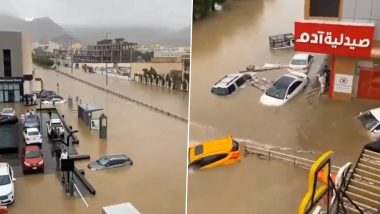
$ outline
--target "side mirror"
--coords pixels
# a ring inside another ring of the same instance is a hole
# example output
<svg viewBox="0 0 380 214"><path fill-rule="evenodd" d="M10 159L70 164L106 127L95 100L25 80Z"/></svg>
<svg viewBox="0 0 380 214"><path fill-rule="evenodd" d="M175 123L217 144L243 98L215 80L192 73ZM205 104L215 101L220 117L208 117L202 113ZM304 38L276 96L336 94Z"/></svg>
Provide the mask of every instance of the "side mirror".
<svg viewBox="0 0 380 214"><path fill-rule="evenodd" d="M286 95L286 99L289 99L290 97L290 95Z"/></svg>
<svg viewBox="0 0 380 214"><path fill-rule="evenodd" d="M12 180L13 182L16 181L16 178L13 178Z"/></svg>

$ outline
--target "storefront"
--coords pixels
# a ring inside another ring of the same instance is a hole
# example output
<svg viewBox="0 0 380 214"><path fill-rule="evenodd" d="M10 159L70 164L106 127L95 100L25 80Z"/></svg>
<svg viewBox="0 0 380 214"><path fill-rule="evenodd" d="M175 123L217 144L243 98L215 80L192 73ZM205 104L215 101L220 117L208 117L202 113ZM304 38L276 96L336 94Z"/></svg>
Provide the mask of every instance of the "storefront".
<svg viewBox="0 0 380 214"><path fill-rule="evenodd" d="M0 103L5 102L19 102L21 99L23 95L23 85L24 83L22 78L0 78Z"/></svg>
<svg viewBox="0 0 380 214"><path fill-rule="evenodd" d="M331 98L339 100L349 100L354 97L370 99L376 99L380 100L380 57L376 52L378 48L374 40L375 30L375 25L370 23L356 23L332 21L314 21L307 20L295 22L295 50L299 51L326 54L331 56L331 60L330 65L331 69L330 88L329 94Z"/></svg>

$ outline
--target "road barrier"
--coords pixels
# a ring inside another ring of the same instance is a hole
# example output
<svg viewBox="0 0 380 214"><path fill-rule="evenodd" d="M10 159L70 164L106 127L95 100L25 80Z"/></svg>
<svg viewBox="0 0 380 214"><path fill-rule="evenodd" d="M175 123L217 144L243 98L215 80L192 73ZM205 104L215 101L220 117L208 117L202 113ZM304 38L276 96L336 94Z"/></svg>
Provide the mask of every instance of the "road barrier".
<svg viewBox="0 0 380 214"><path fill-rule="evenodd" d="M66 73L58 70L59 73L68 77L76 80L83 83L93 87L97 89L113 95L125 100L135 103L138 105L142 106L154 111L165 115L181 121L183 122L187 122L188 121L187 119L177 115L169 112L150 105L140 101L132 98L113 91L109 89L102 87L90 82L84 80Z"/></svg>

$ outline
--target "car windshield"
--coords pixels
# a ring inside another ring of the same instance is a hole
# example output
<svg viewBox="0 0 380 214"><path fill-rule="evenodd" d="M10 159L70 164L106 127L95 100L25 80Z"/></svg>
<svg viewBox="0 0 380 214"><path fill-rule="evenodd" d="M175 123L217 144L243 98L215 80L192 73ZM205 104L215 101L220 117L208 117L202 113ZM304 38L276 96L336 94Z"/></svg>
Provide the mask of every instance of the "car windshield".
<svg viewBox="0 0 380 214"><path fill-rule="evenodd" d="M42 155L43 154L39 151L28 151L30 152L26 152L25 157L28 158L32 158L41 157Z"/></svg>
<svg viewBox="0 0 380 214"><path fill-rule="evenodd" d="M97 163L103 166L104 166L109 162L109 158L107 157L104 157L100 158L98 161L97 159Z"/></svg>
<svg viewBox="0 0 380 214"><path fill-rule="evenodd" d="M39 135L39 132L37 131L31 131L33 132L28 132L28 135L31 136L35 136Z"/></svg>
<svg viewBox="0 0 380 214"><path fill-rule="evenodd" d="M10 184L10 179L9 175L1 175L0 178L0 186Z"/></svg>
<svg viewBox="0 0 380 214"><path fill-rule="evenodd" d="M366 112L359 116L358 118L361 122L364 127L369 130L372 130L379 122L369 111L367 112Z"/></svg>
<svg viewBox="0 0 380 214"><path fill-rule="evenodd" d="M228 95L229 93L228 94L228 90L227 88L215 87L217 88L212 88L212 91L211 92L217 95Z"/></svg>
<svg viewBox="0 0 380 214"><path fill-rule="evenodd" d="M25 123L37 123L38 121L37 122L37 117L33 116L30 116L25 119Z"/></svg>
<svg viewBox="0 0 380 214"><path fill-rule="evenodd" d="M293 65L306 65L307 63L307 61L303 59L293 59L291 63Z"/></svg>
<svg viewBox="0 0 380 214"><path fill-rule="evenodd" d="M285 75L278 80L269 88L265 94L268 96L273 97L279 99L284 99L288 88L291 83L292 83L294 79Z"/></svg>
<svg viewBox="0 0 380 214"><path fill-rule="evenodd" d="M5 110L3 110L3 113L8 114L13 113L13 110L9 109Z"/></svg>

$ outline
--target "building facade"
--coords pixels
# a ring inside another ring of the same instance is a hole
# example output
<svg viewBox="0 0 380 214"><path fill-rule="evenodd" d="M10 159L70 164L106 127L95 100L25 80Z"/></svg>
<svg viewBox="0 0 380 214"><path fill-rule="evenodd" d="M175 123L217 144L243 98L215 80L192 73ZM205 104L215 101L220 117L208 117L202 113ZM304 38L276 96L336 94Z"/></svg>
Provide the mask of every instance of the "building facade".
<svg viewBox="0 0 380 214"><path fill-rule="evenodd" d="M137 43L127 42L122 38L118 38L114 39L106 39L98 41L96 45L91 45L87 46L87 49L80 49L74 53L74 62L83 62L106 63L122 63L131 62L134 50L137 46Z"/></svg>
<svg viewBox="0 0 380 214"><path fill-rule="evenodd" d="M331 73L329 94L331 98L339 100L351 100L353 97L371 99L380 99L380 0L305 0L304 20L295 23L295 51L314 52L328 54L330 58Z"/></svg>
<svg viewBox="0 0 380 214"><path fill-rule="evenodd" d="M0 32L0 102L18 102L24 94L30 94L33 90L34 80L32 64L32 45L31 38L27 35L20 32Z"/></svg>

